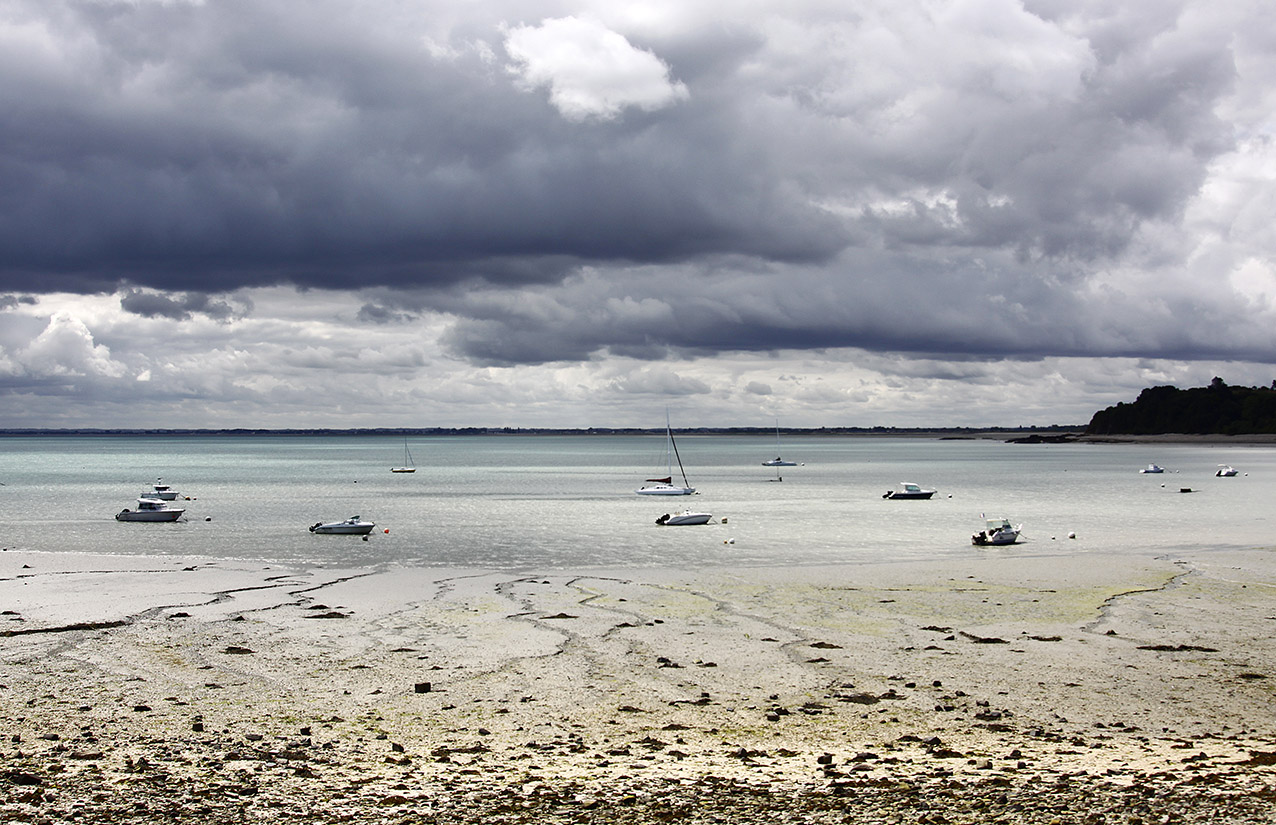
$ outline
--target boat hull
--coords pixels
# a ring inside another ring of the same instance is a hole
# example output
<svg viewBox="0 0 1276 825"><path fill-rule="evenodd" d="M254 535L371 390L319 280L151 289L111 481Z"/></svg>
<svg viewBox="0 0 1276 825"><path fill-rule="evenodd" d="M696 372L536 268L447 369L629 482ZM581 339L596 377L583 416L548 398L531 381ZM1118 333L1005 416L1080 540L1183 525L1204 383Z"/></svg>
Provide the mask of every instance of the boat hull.
<svg viewBox="0 0 1276 825"><path fill-rule="evenodd" d="M391 473L415 473L415 468L400 467L391 468Z"/></svg>
<svg viewBox="0 0 1276 825"><path fill-rule="evenodd" d="M762 462L762 466L797 466L796 462L780 460L779 459Z"/></svg>
<svg viewBox="0 0 1276 825"><path fill-rule="evenodd" d="M115 520L123 522L175 522L184 514L185 510L178 508L166 508L168 509L134 511L126 509L115 515Z"/></svg>
<svg viewBox="0 0 1276 825"><path fill-rule="evenodd" d="M976 546L998 546L1011 545L1017 543L1019 537L1017 532L1004 532L989 536L983 533L972 535L972 544Z"/></svg>
<svg viewBox="0 0 1276 825"><path fill-rule="evenodd" d="M318 523L310 527L310 532L318 534L354 535L367 535L375 528L375 524L355 519L351 519L342 522L326 523Z"/></svg>
<svg viewBox="0 0 1276 825"><path fill-rule="evenodd" d="M921 500L930 499L936 491L911 492L890 491L882 497L893 500Z"/></svg>
<svg viewBox="0 0 1276 825"><path fill-rule="evenodd" d="M695 488L685 487L681 487L670 485L656 485L649 487L643 487L636 490L635 494L644 495L677 496L696 494Z"/></svg>

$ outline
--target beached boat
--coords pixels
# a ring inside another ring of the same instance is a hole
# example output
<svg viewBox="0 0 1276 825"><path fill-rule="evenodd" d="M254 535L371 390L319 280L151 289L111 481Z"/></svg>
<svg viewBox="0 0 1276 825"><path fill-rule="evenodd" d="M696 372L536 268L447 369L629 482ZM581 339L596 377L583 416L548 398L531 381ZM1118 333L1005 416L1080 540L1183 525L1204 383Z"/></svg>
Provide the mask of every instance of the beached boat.
<svg viewBox="0 0 1276 825"><path fill-rule="evenodd" d="M930 499L937 491L933 489L924 489L920 485L910 482L901 482L897 490L887 491L882 497L886 499L899 499L903 500L914 499Z"/></svg>
<svg viewBox="0 0 1276 825"><path fill-rule="evenodd" d="M150 497L137 498L137 510L125 509L115 515L115 520L123 522L172 522L177 520L184 514L185 509L171 506L165 501Z"/></svg>
<svg viewBox="0 0 1276 825"><path fill-rule="evenodd" d="M415 473L414 461L408 447L406 438L404 444L404 462L402 466L394 467L390 468L392 473Z"/></svg>
<svg viewBox="0 0 1276 825"><path fill-rule="evenodd" d="M667 526L698 525L706 524L712 519L712 515L708 513L695 512L688 510L675 513L663 515L656 520L657 525Z"/></svg>
<svg viewBox="0 0 1276 825"><path fill-rule="evenodd" d="M142 494L142 498L156 499L166 501L172 501L177 499L179 494L168 485L162 483L162 479L157 479L153 486L153 490Z"/></svg>
<svg viewBox="0 0 1276 825"><path fill-rule="evenodd" d="M1142 474L1159 474L1164 472L1163 468L1153 462L1145 468L1138 471Z"/></svg>
<svg viewBox="0 0 1276 825"><path fill-rule="evenodd" d="M639 495L648 495L677 496L696 494L696 489L690 486L673 438L669 418L668 411L666 411L667 422L666 427L667 438L666 443L666 465L668 472L667 477L646 479L644 485L635 491ZM680 486L673 483L672 464L676 459L684 484Z"/></svg>
<svg viewBox="0 0 1276 825"><path fill-rule="evenodd" d="M375 526L375 523L362 521L360 516L356 515L343 521L326 523L317 523L309 528L310 532L321 534L340 534L363 535L370 533Z"/></svg>
<svg viewBox="0 0 1276 825"><path fill-rule="evenodd" d="M1229 465L1218 465L1219 467L1215 475L1218 477L1232 477L1237 475L1238 471Z"/></svg>
<svg viewBox="0 0 1276 825"><path fill-rule="evenodd" d="M779 455L774 459L762 462L762 466L770 466L774 467L783 466L797 466L796 462L784 460ZM778 418L776 424L776 440L777 452L779 452L779 437Z"/></svg>
<svg viewBox="0 0 1276 825"><path fill-rule="evenodd" d="M1013 526L1008 519L1000 519L986 519L986 528L978 533L972 535L972 544L979 546L994 545L1007 545L1017 543L1022 530L1022 524Z"/></svg>

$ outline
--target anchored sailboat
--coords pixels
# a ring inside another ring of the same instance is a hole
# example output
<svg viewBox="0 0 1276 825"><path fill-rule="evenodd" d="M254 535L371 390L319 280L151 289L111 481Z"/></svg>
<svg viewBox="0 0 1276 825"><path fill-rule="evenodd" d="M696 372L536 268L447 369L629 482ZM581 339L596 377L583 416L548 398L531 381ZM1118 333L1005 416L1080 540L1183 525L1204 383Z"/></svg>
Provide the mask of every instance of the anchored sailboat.
<svg viewBox="0 0 1276 825"><path fill-rule="evenodd" d="M662 495L666 496L685 495L691 495L696 493L696 489L690 486L683 468L672 433L667 409L666 414L667 421L666 426L667 437L666 452L668 475L663 478L654 478L646 479L646 483L634 492L641 495ZM675 459L677 461L684 484L680 486L673 484L672 465Z"/></svg>
<svg viewBox="0 0 1276 825"><path fill-rule="evenodd" d="M762 462L762 466L776 467L781 466L796 466L796 462L783 460L778 454L775 459ZM776 438L777 454L779 451L779 437L778 418L776 421Z"/></svg>
<svg viewBox="0 0 1276 825"><path fill-rule="evenodd" d="M415 468L413 459L408 447L407 441L405 437L404 446L404 465L390 468L392 473L415 473Z"/></svg>

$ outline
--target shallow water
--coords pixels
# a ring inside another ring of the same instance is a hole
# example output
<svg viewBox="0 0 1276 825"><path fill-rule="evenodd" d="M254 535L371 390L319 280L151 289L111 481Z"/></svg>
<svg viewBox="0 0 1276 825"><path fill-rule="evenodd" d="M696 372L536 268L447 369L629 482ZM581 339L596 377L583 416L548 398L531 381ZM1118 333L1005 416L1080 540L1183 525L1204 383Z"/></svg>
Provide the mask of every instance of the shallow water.
<svg viewBox="0 0 1276 825"><path fill-rule="evenodd" d="M664 474L664 438L656 436L463 436L410 438L417 473L391 474L404 455L402 438L369 436L39 436L0 439L0 500L4 549L116 554L183 555L340 565L391 563L518 570L600 567L708 567L815 564L940 559L977 553L1085 556L1096 551L1173 552L1176 547L1268 547L1276 543L1271 503L1276 500L1276 449L1268 447L1177 445L1019 445L987 440L854 437L785 437L781 454L803 466L774 468L760 466L778 450L773 437L686 436L677 444L697 496L665 498L634 495L643 478ZM159 477L190 498L185 522L174 524L117 523L113 517ZM1026 542L1009 548L979 549L969 545L984 512L1023 523ZM367 542L357 537L312 535L307 526L356 514L378 524ZM708 511L721 523L674 528L655 526L657 516L686 508ZM940 490L930 501L888 501L881 495L904 479ZM1241 476L1217 479L1213 472L1222 462L1236 466ZM1163 476L1138 474L1151 461L1167 468Z"/></svg>

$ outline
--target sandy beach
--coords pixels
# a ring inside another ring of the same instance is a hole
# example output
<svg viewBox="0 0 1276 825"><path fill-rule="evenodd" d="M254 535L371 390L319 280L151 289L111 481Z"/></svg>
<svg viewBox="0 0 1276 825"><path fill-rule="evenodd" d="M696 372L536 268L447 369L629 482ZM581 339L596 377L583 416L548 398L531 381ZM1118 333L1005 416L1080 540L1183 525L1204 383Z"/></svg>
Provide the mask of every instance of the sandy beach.
<svg viewBox="0 0 1276 825"><path fill-rule="evenodd" d="M305 821L310 822L942 822L1073 823L1269 822L1276 798L1276 554L1264 549L1142 557L1098 552L1056 556L982 550L959 562L776 569L556 571L512 574L479 570L289 568L246 562L0 552L0 817L13 822Z"/></svg>

